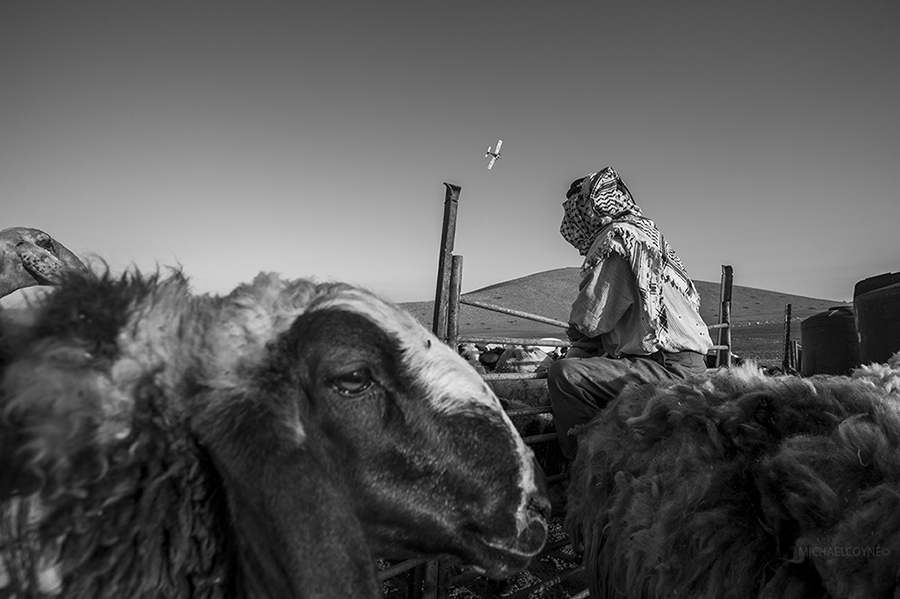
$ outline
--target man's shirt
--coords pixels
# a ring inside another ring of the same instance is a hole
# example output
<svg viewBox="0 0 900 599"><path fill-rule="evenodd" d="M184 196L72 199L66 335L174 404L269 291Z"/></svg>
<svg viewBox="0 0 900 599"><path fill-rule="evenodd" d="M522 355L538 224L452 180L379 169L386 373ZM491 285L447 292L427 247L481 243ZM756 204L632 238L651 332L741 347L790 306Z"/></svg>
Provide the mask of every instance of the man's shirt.
<svg viewBox="0 0 900 599"><path fill-rule="evenodd" d="M605 352L613 356L629 355L648 355L659 350L670 352L691 351L706 354L713 345L706 325L687 297L670 285L661 281L663 313L662 320L666 327L666 334L662 335L646 316L635 275L629 263L621 254L625 251L620 239L612 241L615 250L586 273L581 283L579 293L572 305L569 321L586 338L599 338Z"/></svg>

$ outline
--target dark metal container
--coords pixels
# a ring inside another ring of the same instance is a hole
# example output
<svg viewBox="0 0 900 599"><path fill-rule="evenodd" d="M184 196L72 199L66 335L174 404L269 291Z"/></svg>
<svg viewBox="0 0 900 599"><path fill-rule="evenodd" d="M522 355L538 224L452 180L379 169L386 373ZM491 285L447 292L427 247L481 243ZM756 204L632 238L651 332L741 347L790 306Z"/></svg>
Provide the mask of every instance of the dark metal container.
<svg viewBox="0 0 900 599"><path fill-rule="evenodd" d="M900 350L900 273L888 273L860 281L855 287L854 306L859 342L860 360L862 364L877 363L885 363L895 353Z"/></svg>
<svg viewBox="0 0 900 599"><path fill-rule="evenodd" d="M833 374L846 375L854 368L860 365L860 360L857 333L853 309L849 306L837 306L808 317L801 322L802 363L801 372L805 377L816 374Z"/></svg>

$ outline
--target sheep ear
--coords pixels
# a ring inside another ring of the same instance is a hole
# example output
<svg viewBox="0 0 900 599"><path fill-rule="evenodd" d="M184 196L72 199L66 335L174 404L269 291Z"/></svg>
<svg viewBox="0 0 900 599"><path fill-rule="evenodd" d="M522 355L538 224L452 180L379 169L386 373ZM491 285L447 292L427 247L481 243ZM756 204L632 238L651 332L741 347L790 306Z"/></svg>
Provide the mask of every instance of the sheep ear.
<svg viewBox="0 0 900 599"><path fill-rule="evenodd" d="M227 453L237 450L243 455L252 454L261 460L270 460L273 454L288 448L298 449L305 445L308 437L303 410L309 403L302 389L292 385L289 397L275 391L276 395L267 395L264 401L259 401L259 390L252 388L252 383L245 387L216 392L217 400L204 403L191 418L192 429L198 433L203 442ZM267 431L264 438L259 437L259 430ZM257 439L252 443L245 443L248 438Z"/></svg>

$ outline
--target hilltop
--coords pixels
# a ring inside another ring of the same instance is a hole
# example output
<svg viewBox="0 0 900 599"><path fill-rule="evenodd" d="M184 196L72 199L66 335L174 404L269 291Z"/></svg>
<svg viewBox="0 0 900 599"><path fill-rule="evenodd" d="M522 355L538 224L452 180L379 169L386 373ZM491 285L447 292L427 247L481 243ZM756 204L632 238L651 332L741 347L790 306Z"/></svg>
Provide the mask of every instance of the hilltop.
<svg viewBox="0 0 900 599"><path fill-rule="evenodd" d="M782 352L785 304L792 304L792 339L800 339L800 320L834 306L847 304L839 301L821 299L734 285L732 302L733 344L735 353L769 363L780 362ZM464 296L565 321L580 280L579 268L569 267L545 271L492 285L463 294ZM562 329L464 305L460 314L461 333L473 335L493 335L517 337L562 337ZM706 323L718 322L720 282L695 281L701 300L701 315ZM433 312L433 301L403 303L403 306L427 326L431 327Z"/></svg>

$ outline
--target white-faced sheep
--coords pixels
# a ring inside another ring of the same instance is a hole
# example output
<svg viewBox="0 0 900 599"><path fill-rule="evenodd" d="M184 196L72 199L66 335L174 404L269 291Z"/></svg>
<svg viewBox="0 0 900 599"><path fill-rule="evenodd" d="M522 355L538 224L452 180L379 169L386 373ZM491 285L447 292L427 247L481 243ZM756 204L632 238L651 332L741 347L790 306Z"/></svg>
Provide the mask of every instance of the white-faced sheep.
<svg viewBox="0 0 900 599"><path fill-rule="evenodd" d="M69 598L379 597L374 557L450 556L502 578L524 567L545 541L548 503L540 471L491 390L465 362L405 312L367 292L345 285L282 280L265 274L223 298L191 296L184 278L73 276L36 306L33 324L4 328L0 389L0 535L10 591L21 596L57 595Z"/></svg>
<svg viewBox="0 0 900 599"><path fill-rule="evenodd" d="M86 268L76 255L46 233L38 229L22 227L13 227L0 230L0 298L8 295L19 289L37 285L57 284L66 273L86 271Z"/></svg>
<svg viewBox="0 0 900 599"><path fill-rule="evenodd" d="M887 390L900 379L900 368L887 377L883 369L848 377L768 377L748 366L665 387L639 386L628 388L597 418L580 431L578 456L573 466L567 526L583 549L592 598L788 598L869 599L900 598L900 395Z"/></svg>

